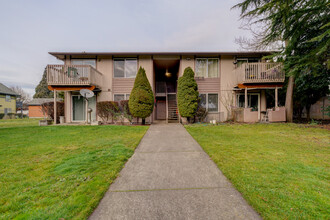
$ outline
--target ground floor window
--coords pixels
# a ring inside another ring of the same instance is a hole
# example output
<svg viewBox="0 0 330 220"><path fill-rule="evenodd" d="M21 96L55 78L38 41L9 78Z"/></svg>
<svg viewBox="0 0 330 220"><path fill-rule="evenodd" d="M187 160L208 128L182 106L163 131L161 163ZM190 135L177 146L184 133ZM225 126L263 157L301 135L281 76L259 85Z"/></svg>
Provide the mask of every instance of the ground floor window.
<svg viewBox="0 0 330 220"><path fill-rule="evenodd" d="M259 94L257 93L253 94L248 94L248 108L252 108L252 111L258 111L259 105ZM241 94L237 94L237 107L241 107L244 108L245 106L245 94L243 93L239 93Z"/></svg>
<svg viewBox="0 0 330 220"><path fill-rule="evenodd" d="M208 112L218 112L218 94L200 94L200 106L201 106L207 109Z"/></svg>
<svg viewBox="0 0 330 220"><path fill-rule="evenodd" d="M129 100L129 98L130 94L114 94L114 100L115 102L119 102L123 100Z"/></svg>

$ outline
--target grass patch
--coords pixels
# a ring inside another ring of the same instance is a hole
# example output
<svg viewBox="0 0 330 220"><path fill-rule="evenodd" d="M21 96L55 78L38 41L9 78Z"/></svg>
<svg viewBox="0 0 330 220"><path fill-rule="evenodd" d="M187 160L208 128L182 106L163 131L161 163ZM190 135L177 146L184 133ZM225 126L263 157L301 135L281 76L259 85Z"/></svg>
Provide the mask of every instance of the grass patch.
<svg viewBox="0 0 330 220"><path fill-rule="evenodd" d="M12 127L16 127L33 126L38 126L39 124L39 120L41 120L42 119L38 119L34 118L34 119L25 118L23 119L5 119L7 120L1 119L0 122L0 128Z"/></svg>
<svg viewBox="0 0 330 220"><path fill-rule="evenodd" d="M266 219L330 219L330 174L329 170L330 140L330 130L315 128L310 128L294 124L226 124L217 126L195 125L185 126L188 131L204 149L218 166L224 174L243 195L246 200Z"/></svg>
<svg viewBox="0 0 330 220"><path fill-rule="evenodd" d="M22 121L21 127L14 127L0 128L0 219L83 219L89 216L100 200L125 163L132 155L136 147L147 130L147 126L49 126L45 127L33 126L28 127L29 122Z"/></svg>

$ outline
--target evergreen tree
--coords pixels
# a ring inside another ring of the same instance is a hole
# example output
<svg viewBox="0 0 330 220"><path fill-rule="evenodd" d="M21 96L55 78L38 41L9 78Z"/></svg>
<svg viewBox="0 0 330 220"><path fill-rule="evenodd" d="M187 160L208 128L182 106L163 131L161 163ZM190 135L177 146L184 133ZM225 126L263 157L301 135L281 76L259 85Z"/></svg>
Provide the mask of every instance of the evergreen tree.
<svg viewBox="0 0 330 220"><path fill-rule="evenodd" d="M151 115L152 112L154 107L154 97L152 89L145 72L144 68L140 67L135 79L134 85L129 98L129 109L131 113L134 117L141 118L142 118L142 124L145 124L145 118Z"/></svg>
<svg viewBox="0 0 330 220"><path fill-rule="evenodd" d="M196 113L198 105L199 97L198 87L196 82L194 78L194 71L189 67L187 67L184 71L183 76L180 77L178 81L178 92L177 90L178 104L179 114L183 117L187 117L188 121L191 117L194 117Z"/></svg>
<svg viewBox="0 0 330 220"><path fill-rule="evenodd" d="M46 77L47 72L46 69L45 69L41 80L38 85L35 89L35 93L33 97L34 98L53 98L54 96L53 91L49 90L48 88L47 79L47 75Z"/></svg>

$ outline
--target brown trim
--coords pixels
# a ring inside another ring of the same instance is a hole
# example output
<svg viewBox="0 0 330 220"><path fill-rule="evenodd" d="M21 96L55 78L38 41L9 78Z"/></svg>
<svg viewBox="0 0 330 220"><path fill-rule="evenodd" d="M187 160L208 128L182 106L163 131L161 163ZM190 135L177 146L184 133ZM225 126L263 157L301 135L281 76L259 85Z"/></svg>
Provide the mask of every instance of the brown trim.
<svg viewBox="0 0 330 220"><path fill-rule="evenodd" d="M66 87L54 86L50 86L49 84L48 89L52 91L55 89L57 90L55 91L77 91L82 89L86 89L93 90L95 89L95 86L90 86L74 87Z"/></svg>
<svg viewBox="0 0 330 220"><path fill-rule="evenodd" d="M250 85L238 84L238 88L242 89L249 88L277 88L275 87L282 88L283 86L283 84L258 84Z"/></svg>

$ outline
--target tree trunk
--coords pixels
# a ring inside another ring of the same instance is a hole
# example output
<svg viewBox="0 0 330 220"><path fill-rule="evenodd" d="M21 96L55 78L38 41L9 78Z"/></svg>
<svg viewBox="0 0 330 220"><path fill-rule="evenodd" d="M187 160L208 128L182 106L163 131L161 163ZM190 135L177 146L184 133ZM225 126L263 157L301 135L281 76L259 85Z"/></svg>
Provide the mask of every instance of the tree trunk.
<svg viewBox="0 0 330 220"><path fill-rule="evenodd" d="M307 117L307 121L310 121L311 117L310 119L310 110L311 106L309 105L307 105L306 108Z"/></svg>
<svg viewBox="0 0 330 220"><path fill-rule="evenodd" d="M286 95L285 105L286 113L286 118L287 122L292 122L293 120L293 96L294 80L294 76L290 76L289 78L287 90Z"/></svg>
<svg viewBox="0 0 330 220"><path fill-rule="evenodd" d="M142 125L145 125L145 118L142 118Z"/></svg>

